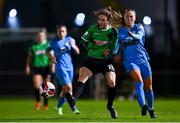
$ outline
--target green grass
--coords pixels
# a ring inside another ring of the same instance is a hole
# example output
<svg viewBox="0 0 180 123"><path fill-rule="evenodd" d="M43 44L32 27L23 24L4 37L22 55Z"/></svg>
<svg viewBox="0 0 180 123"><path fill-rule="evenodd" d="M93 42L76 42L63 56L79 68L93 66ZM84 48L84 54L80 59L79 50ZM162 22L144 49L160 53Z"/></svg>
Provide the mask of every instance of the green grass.
<svg viewBox="0 0 180 123"><path fill-rule="evenodd" d="M113 119L111 118L109 113L106 109L106 101L102 100L101 101L87 100L79 100L77 103L78 108L81 112L81 114L79 115L74 115L70 109L67 103L66 102L63 108L64 114L63 116L59 116L55 110L54 111L54 106L56 106L57 100L55 99L50 99L49 102L49 109L48 111L44 111L42 107L40 111L35 111L34 109L35 101L32 99L15 98L11 99L9 98L7 99L3 98L1 99L0 100L0 122L54 122L166 122L180 122L180 99L157 99L155 102L156 111L158 115L158 119L151 119L148 115L144 117L140 116L140 110L136 101L120 101L116 100L115 102L115 106L119 115L118 119Z"/></svg>

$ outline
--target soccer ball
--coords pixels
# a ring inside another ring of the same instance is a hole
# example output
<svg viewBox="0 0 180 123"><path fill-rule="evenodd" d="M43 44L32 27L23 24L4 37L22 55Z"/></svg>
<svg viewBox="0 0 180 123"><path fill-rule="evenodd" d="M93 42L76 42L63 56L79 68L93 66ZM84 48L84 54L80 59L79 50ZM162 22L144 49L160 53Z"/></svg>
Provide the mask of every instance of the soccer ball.
<svg viewBox="0 0 180 123"><path fill-rule="evenodd" d="M43 83L40 87L40 95L43 97L47 98L51 97L55 95L55 88L54 84L50 82L45 82L47 83Z"/></svg>

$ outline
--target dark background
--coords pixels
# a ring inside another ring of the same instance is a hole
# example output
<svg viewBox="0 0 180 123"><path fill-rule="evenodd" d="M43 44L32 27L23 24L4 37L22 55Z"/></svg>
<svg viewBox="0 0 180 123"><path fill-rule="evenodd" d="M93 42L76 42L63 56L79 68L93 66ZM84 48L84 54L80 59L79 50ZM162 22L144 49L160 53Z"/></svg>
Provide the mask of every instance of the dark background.
<svg viewBox="0 0 180 123"><path fill-rule="evenodd" d="M20 24L20 28L37 28L42 27L46 28L49 34L55 33L55 28L57 24L63 24L67 25L70 35L78 41L83 33L87 28L87 27L96 22L96 18L93 13L93 11L100 9L106 6L112 6L116 10L118 9L123 12L127 8L131 8L136 10L137 14L137 22L142 23L143 16L150 16L152 20L151 27L153 31L151 35L146 34L146 48L150 55L151 59L150 63L151 63L153 74L153 87L156 95L165 97L172 96L179 96L180 92L179 90L180 84L179 78L180 74L180 39L179 41L180 27L179 25L180 17L179 13L180 9L180 2L177 0L147 0L149 1L141 0L28 0L0 0L2 3L0 7L0 30L6 28L10 29L7 22L7 19L10 9L16 8L18 12L17 16ZM18 40L18 38L14 37L13 41L9 40L3 40L0 34L0 96L15 95L32 95L33 93L31 78L25 75L24 71L28 48L32 43L34 38L33 37L22 40ZM86 14L85 23L83 26L79 27L75 25L74 20L76 14L82 12ZM81 56L83 56L83 52L81 55L77 57L75 62L77 67L81 62L82 64ZM88 91L84 94L88 95Z"/></svg>

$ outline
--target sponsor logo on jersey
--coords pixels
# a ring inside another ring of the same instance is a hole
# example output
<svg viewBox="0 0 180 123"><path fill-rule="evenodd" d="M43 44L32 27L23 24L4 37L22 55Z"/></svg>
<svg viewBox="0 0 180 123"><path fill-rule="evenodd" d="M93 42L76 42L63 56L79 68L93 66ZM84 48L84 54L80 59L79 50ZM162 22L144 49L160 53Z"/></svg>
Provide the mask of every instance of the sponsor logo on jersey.
<svg viewBox="0 0 180 123"><path fill-rule="evenodd" d="M37 55L40 55L45 54L45 50L38 50L34 53Z"/></svg>
<svg viewBox="0 0 180 123"><path fill-rule="evenodd" d="M100 46L102 46L108 43L108 41L96 40L94 40L94 44Z"/></svg>

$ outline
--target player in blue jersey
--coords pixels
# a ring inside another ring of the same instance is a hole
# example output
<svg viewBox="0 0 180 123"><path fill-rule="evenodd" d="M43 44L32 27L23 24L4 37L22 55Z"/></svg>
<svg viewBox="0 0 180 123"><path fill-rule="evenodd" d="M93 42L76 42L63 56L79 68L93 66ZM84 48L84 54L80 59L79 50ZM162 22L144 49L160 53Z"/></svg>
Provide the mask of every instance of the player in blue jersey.
<svg viewBox="0 0 180 123"><path fill-rule="evenodd" d="M139 105L140 105L141 109L141 115L145 117L147 110L149 113L151 118L156 118L157 116L154 110L154 96L152 86L152 73L150 65L148 59L149 61L149 57L144 47L145 39L145 32L143 26L140 24L135 24L136 17L136 13L135 10L127 9L129 10L125 10L124 17L124 26L119 29L119 38L120 50L119 50L121 55L123 64L126 70L129 74L134 82L136 82L136 93ZM145 96L147 101L147 105L146 106Z"/></svg>
<svg viewBox="0 0 180 123"><path fill-rule="evenodd" d="M59 96L58 105L58 111L59 115L61 115L63 114L62 109L62 107L67 98L67 100L71 108L75 114L79 114L79 112L76 107L74 98L72 96L72 84L74 72L73 65L71 57L71 52L72 48L74 50L76 54L79 54L79 48L76 46L75 41L72 37L67 36L67 30L66 26L62 25L61 25L57 27L57 35L58 37L51 42L49 47L46 52L46 53L51 60L56 64L55 69L55 73L59 81L59 84L62 85L62 90ZM49 52L52 50L54 51L54 55L53 55Z"/></svg>

